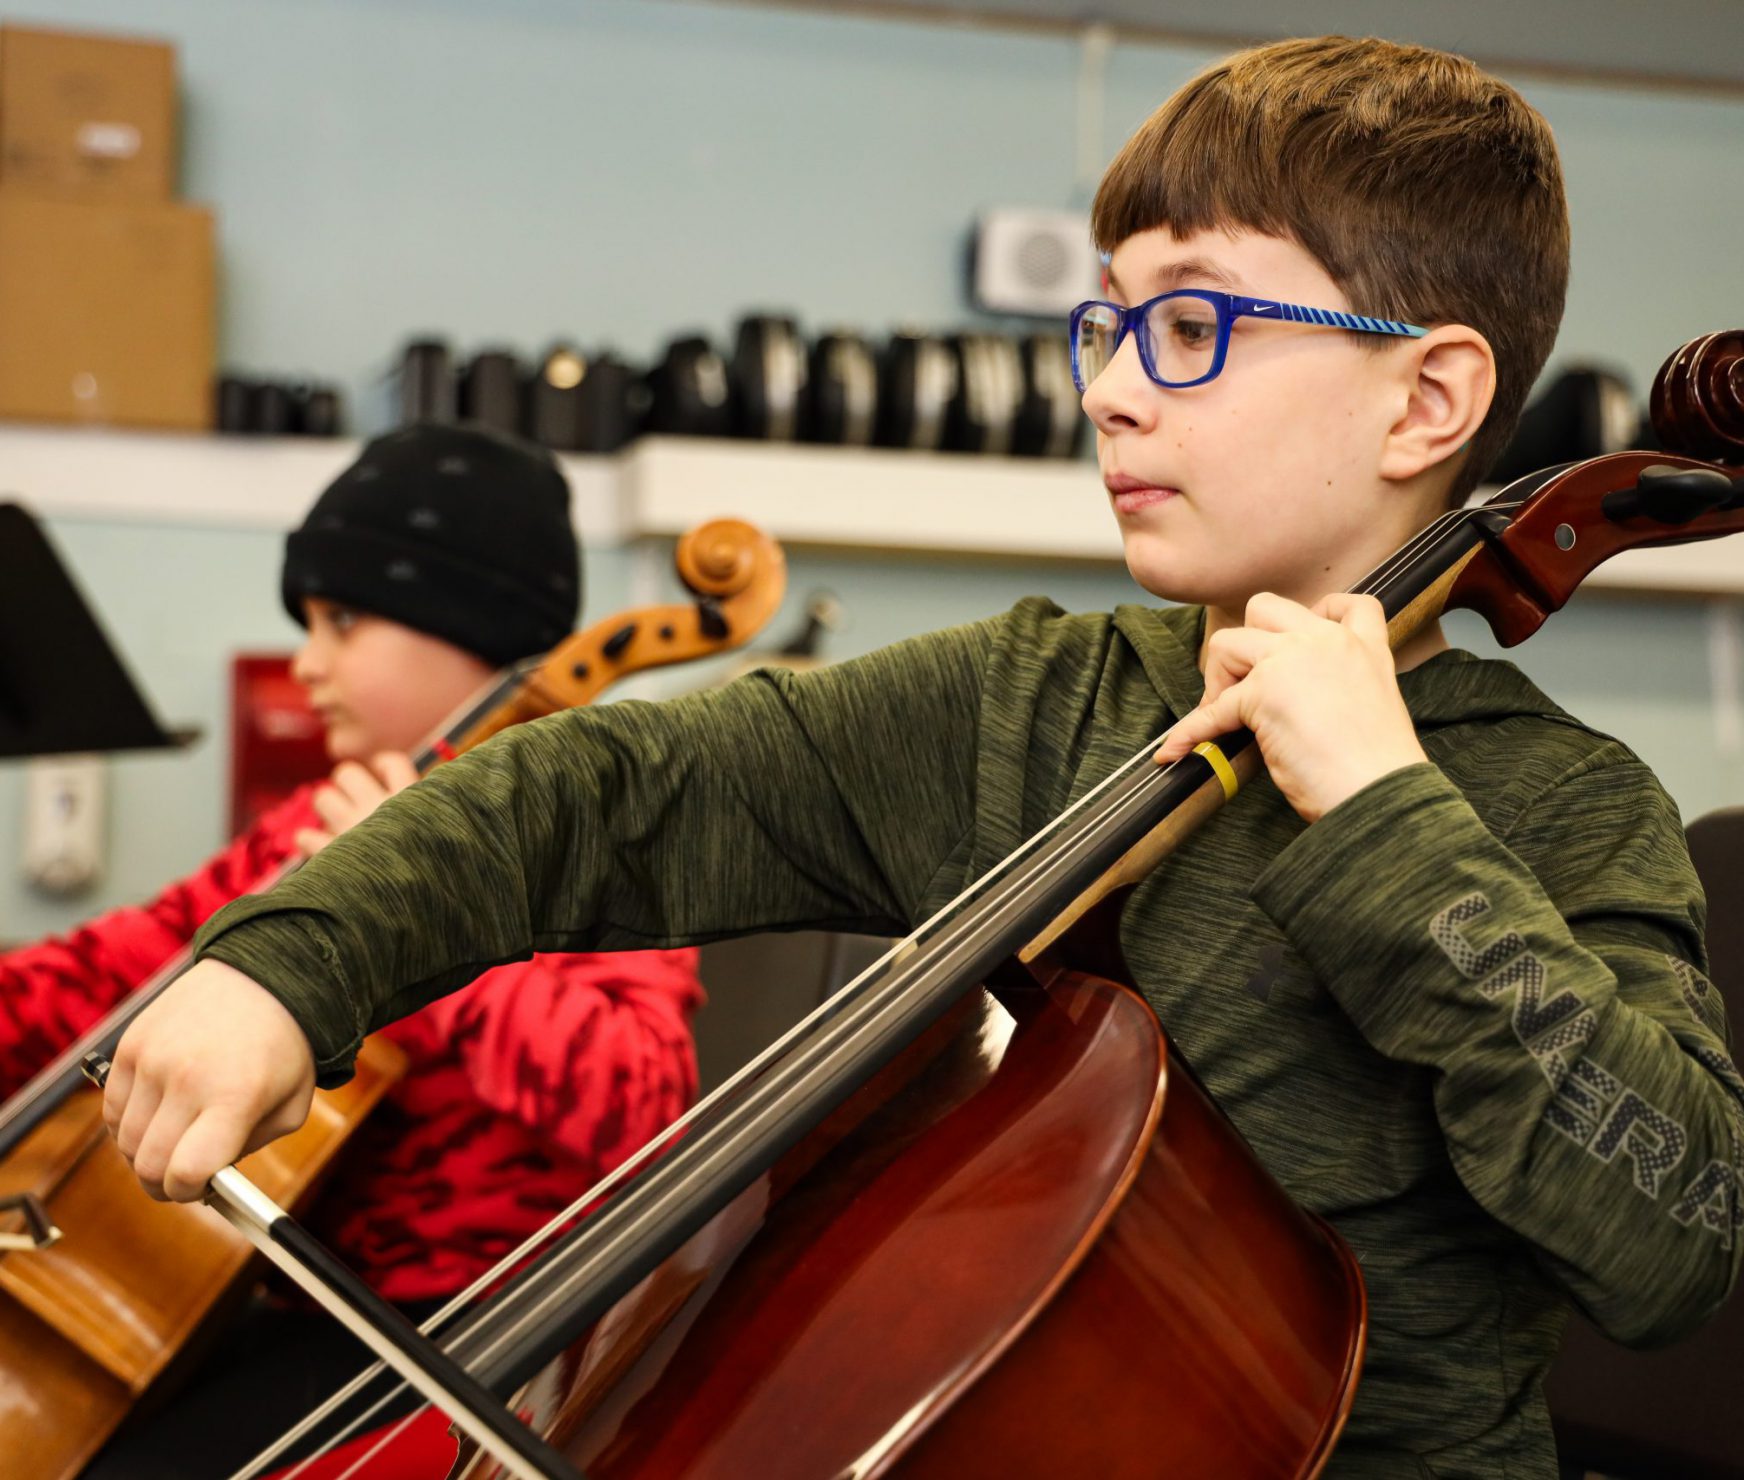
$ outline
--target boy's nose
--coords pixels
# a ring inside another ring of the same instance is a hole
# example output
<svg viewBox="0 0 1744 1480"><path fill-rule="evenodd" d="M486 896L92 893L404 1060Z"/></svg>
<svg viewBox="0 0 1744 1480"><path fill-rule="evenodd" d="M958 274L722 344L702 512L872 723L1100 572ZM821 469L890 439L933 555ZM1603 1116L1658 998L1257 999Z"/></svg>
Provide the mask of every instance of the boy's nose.
<svg viewBox="0 0 1744 1480"><path fill-rule="evenodd" d="M1108 364L1083 393L1082 404L1087 415L1105 436L1121 431L1149 431L1156 423L1161 399L1158 388L1148 377L1140 359L1136 336L1129 334L1121 344Z"/></svg>
<svg viewBox="0 0 1744 1480"><path fill-rule="evenodd" d="M315 650L316 644L312 638L305 641L293 656L290 667L291 675L297 682L305 687L311 687L320 676L321 666Z"/></svg>

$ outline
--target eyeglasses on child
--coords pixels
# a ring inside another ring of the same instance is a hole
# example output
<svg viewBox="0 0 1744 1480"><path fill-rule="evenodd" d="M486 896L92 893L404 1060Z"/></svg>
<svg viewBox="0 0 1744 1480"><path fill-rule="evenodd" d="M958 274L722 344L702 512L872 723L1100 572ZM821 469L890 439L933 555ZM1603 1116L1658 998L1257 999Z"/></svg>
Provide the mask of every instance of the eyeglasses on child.
<svg viewBox="0 0 1744 1480"><path fill-rule="evenodd" d="M1417 338L1428 332L1419 326L1340 311L1319 309L1274 300L1233 295L1219 291L1194 289L1168 292L1129 308L1098 300L1082 302L1070 313L1069 332L1073 377L1080 394L1105 370L1129 333L1136 333L1141 363L1149 378L1160 386L1180 389L1213 380L1225 366L1233 322L1243 316L1323 326L1351 331Z"/></svg>

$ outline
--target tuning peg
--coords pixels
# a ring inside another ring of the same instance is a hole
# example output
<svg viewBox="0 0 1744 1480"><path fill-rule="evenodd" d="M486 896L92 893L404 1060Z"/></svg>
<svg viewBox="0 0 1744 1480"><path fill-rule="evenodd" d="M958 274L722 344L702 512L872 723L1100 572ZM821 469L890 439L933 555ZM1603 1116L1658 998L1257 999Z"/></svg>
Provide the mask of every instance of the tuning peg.
<svg viewBox="0 0 1744 1480"><path fill-rule="evenodd" d="M1605 494L1600 505L1605 517L1615 523L1638 517L1673 526L1685 525L1701 515L1744 499L1744 477L1733 478L1714 468L1685 468L1656 464L1643 468L1634 487Z"/></svg>

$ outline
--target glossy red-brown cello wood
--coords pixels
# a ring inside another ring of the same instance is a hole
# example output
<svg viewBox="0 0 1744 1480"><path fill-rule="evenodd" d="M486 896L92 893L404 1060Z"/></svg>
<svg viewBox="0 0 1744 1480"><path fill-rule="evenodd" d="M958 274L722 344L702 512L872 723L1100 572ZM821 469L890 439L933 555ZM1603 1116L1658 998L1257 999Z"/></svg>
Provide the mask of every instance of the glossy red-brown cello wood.
<svg viewBox="0 0 1744 1480"><path fill-rule="evenodd" d="M100 1092L81 1087L48 1115L0 1163L0 1196L29 1193L63 1233L55 1244L0 1254L0 1474L8 1480L72 1480L144 1393L173 1368L254 1262L247 1239L221 1218L189 1205L156 1203L146 1196L103 1125ZM528 671L509 676L489 701L436 744L422 762L465 751L512 724L590 701L614 681L638 671L724 652L752 638L775 613L785 588L785 558L775 542L744 521L720 519L703 524L679 541L675 563L697 600L623 612L574 634ZM240 1170L282 1207L300 1204L361 1122L404 1072L404 1054L383 1037L366 1040L355 1079L337 1091L320 1091L304 1128L239 1162ZM171 976L187 962L178 960L153 980Z"/></svg>
<svg viewBox="0 0 1744 1480"><path fill-rule="evenodd" d="M1707 334L1682 346L1660 367L1648 402L1654 430L1666 452L1625 451L1590 460L1550 480L1530 503L1460 575L1445 597L1448 606L1471 610L1483 617L1503 646L1515 646L1537 630L1599 565L1628 549L1708 538L1729 527L1736 511L1720 509L1654 530L1641 517L1616 519L1606 516L1605 499L1591 496L1594 486L1625 488L1644 474L1681 471L1708 477L1744 466L1744 329Z"/></svg>
<svg viewBox="0 0 1744 1480"><path fill-rule="evenodd" d="M1744 464L1744 330L1735 329L1704 335L1680 348L1660 369L1650 395L1650 418L1661 443L1690 457L1735 466Z"/></svg>
<svg viewBox="0 0 1744 1480"><path fill-rule="evenodd" d="M1297 1480L1319 1473L1347 1413L1362 1355L1365 1304L1359 1271L1343 1241L1286 1197L1189 1075L1173 1064L1153 1012L1127 988L1097 976L1050 968L1031 987L976 994L728 1207L518 1397L591 1480L663 1476L808 1480L837 1475L1184 1477Z"/></svg>

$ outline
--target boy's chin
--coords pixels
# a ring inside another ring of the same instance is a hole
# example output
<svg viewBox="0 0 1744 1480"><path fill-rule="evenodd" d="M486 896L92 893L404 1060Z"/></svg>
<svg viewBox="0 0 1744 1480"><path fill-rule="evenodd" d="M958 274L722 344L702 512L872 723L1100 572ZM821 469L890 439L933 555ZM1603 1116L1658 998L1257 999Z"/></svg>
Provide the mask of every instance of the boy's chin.
<svg viewBox="0 0 1744 1480"><path fill-rule="evenodd" d="M1131 578L1150 595L1171 603L1197 605L1240 613L1254 594L1262 590L1290 592L1294 587L1285 573L1250 560L1219 559L1216 552L1195 554L1183 550L1177 542L1166 542L1141 532L1126 534L1123 554Z"/></svg>
<svg viewBox="0 0 1744 1480"><path fill-rule="evenodd" d="M1176 603L1208 603L1213 599L1207 591L1203 579L1184 569L1178 553L1164 546L1153 537L1142 534L1127 533L1124 544L1126 565L1133 580L1148 593L1163 600Z"/></svg>
<svg viewBox="0 0 1744 1480"><path fill-rule="evenodd" d="M381 747L372 745L368 737L347 724L328 729L325 739L325 746L329 761L336 766L345 761L364 762Z"/></svg>

